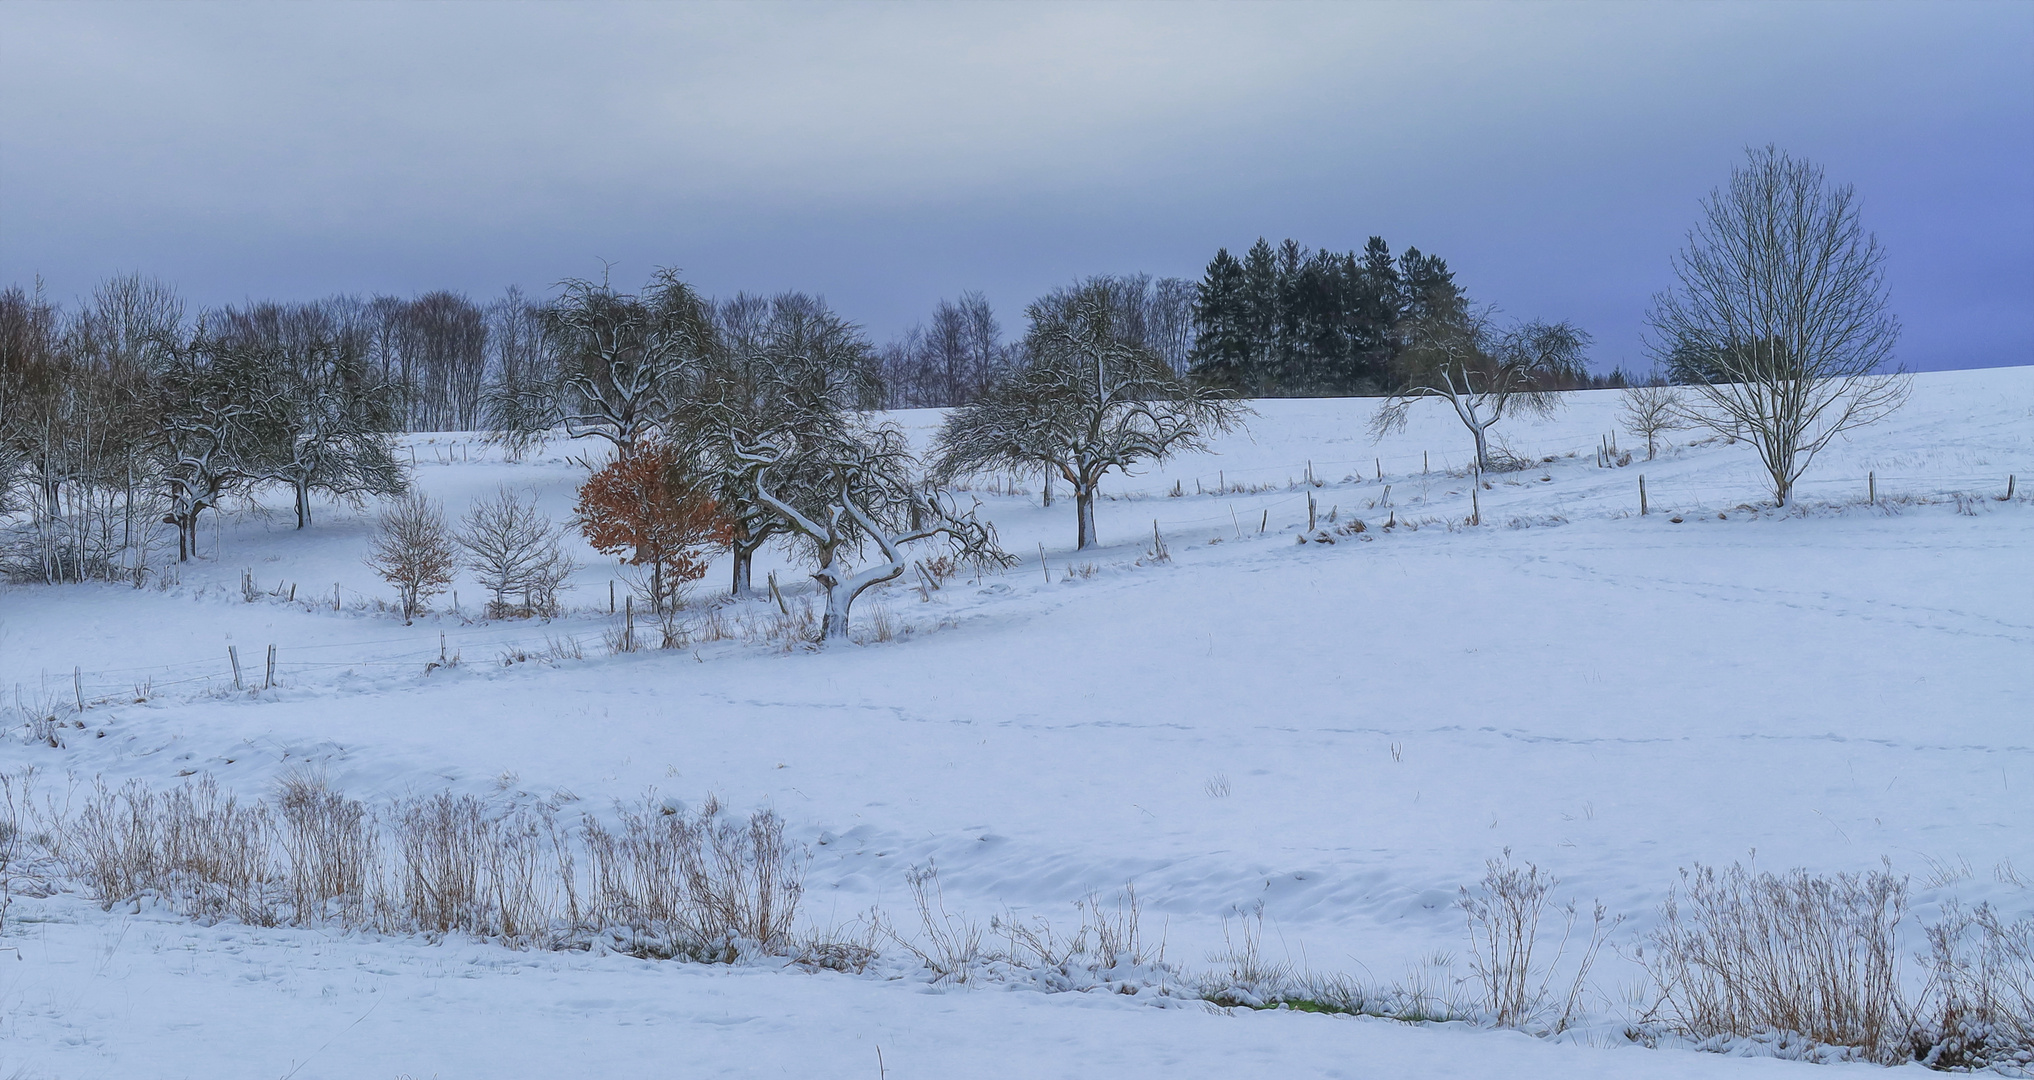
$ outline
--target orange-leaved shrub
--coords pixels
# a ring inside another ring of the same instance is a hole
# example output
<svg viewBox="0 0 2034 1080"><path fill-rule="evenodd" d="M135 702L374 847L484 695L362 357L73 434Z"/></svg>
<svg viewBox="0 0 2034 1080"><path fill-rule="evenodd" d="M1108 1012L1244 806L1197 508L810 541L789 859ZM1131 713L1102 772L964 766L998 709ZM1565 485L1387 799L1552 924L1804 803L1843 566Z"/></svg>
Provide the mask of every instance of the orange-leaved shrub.
<svg viewBox="0 0 2034 1080"><path fill-rule="evenodd" d="M690 462L667 443L647 440L594 473L581 488L576 513L584 536L595 549L609 555L629 551L626 563L650 568L649 599L656 612L670 608L681 585L704 576L711 549L729 544L733 527L690 469Z"/></svg>

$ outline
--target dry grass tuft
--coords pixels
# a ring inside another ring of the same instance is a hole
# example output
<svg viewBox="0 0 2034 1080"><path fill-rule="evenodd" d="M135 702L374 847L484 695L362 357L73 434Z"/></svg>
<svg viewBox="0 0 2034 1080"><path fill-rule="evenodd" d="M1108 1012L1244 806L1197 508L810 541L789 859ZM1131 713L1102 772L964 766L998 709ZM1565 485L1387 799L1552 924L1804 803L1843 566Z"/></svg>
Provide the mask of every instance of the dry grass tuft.
<svg viewBox="0 0 2034 1080"><path fill-rule="evenodd" d="M1929 1067L1948 1070L2021 1069L2034 1066L2034 916L2009 923L1987 904L1968 910L1953 902L1945 906L1941 920L1926 928L1929 981L1918 1005L1910 1036L1913 1057Z"/></svg>
<svg viewBox="0 0 2034 1080"><path fill-rule="evenodd" d="M1551 909L1564 919L1552 957L1537 962L1543 917L1548 914L1552 891L1559 880L1531 863L1513 865L1508 849L1501 858L1487 862L1486 875L1477 890L1463 889L1460 903L1468 917L1471 970L1483 989L1483 1005L1495 1025L1515 1028L1544 1027L1554 1034L1566 1029L1577 1016L1587 977L1607 935L1621 920L1609 920L1601 903L1594 905L1588 939L1578 954L1574 974L1558 1004L1555 996L1557 971L1573 937L1579 913L1573 902Z"/></svg>
<svg viewBox="0 0 2034 1080"><path fill-rule="evenodd" d="M1724 870L1697 865L1662 908L1662 918L1642 959L1657 984L1669 1021L1680 1030L1700 1038L1791 1033L1825 1045L1856 1048L1875 1060L1890 1062L1902 1057L1904 1029L1895 928L1907 908L1907 883L1889 870L1821 876L1798 870L1776 875L1735 864Z"/></svg>

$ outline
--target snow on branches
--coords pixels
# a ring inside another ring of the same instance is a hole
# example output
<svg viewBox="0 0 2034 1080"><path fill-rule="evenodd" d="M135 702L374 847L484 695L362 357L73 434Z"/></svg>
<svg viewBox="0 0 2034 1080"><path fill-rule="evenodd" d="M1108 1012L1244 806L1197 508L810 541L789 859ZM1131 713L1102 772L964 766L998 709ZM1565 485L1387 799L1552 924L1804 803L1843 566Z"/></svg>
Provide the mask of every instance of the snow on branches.
<svg viewBox="0 0 2034 1080"><path fill-rule="evenodd" d="M1205 448L1207 436L1238 426L1247 409L1218 391L1189 381L1129 332L1106 287L1089 283L1042 298L1028 309L1032 324L1024 343L1027 362L1000 380L974 402L953 412L936 437L934 475L944 480L986 472L1043 468L1064 478L1074 489L1077 508L1077 548L1095 544L1094 502L1099 483L1109 471Z"/></svg>

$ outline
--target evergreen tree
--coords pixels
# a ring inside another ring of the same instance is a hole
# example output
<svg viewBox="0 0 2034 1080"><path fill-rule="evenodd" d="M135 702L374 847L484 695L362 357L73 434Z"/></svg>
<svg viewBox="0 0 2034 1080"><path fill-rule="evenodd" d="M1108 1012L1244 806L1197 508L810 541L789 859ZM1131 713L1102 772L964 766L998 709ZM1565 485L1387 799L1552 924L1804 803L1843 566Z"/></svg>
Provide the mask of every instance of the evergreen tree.
<svg viewBox="0 0 2034 1080"><path fill-rule="evenodd" d="M1269 243L1261 236L1247 253L1243 261L1244 275L1244 320L1251 345L1250 355L1243 369L1242 390L1252 395L1265 393L1274 382L1277 365L1277 329L1280 321L1278 276L1275 256Z"/></svg>
<svg viewBox="0 0 2034 1080"><path fill-rule="evenodd" d="M1415 247L1409 247L1399 260L1399 273L1401 281L1400 322L1415 322L1426 324L1465 317L1467 313L1467 299L1444 261L1440 257L1424 255Z"/></svg>
<svg viewBox="0 0 2034 1080"><path fill-rule="evenodd" d="M1251 339L1248 322L1245 269L1242 264L1223 247L1211 261L1198 291L1194 312L1197 329L1191 361L1194 374L1204 383L1227 389L1241 389L1245 386L1251 353Z"/></svg>
<svg viewBox="0 0 2034 1080"><path fill-rule="evenodd" d="M1403 318L1402 283L1384 238L1372 235L1368 241L1359 266L1353 269L1351 303L1344 315L1349 329L1348 345L1351 351L1351 375L1347 392L1378 392L1388 384L1395 353L1395 329Z"/></svg>

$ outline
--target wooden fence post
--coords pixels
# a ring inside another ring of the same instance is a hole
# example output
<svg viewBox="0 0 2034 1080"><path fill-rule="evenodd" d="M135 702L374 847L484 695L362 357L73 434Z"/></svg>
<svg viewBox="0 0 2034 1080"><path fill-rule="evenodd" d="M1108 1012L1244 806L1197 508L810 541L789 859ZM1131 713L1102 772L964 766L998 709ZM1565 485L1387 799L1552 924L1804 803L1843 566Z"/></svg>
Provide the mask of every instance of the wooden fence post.
<svg viewBox="0 0 2034 1080"><path fill-rule="evenodd" d="M235 687L237 689L244 689L240 665L237 655L237 647L229 644L229 658L232 667Z"/></svg>
<svg viewBox="0 0 2034 1080"><path fill-rule="evenodd" d="M1644 474L1640 474L1638 478L1639 498L1642 516L1646 516L1648 513L1647 497Z"/></svg>
<svg viewBox="0 0 2034 1080"><path fill-rule="evenodd" d="M274 684L276 661L276 646L272 643L268 646L265 678L264 683L264 689L272 688Z"/></svg>
<svg viewBox="0 0 2034 1080"><path fill-rule="evenodd" d="M86 710L82 694L81 667L74 666L74 689L76 696L78 710L81 714Z"/></svg>

